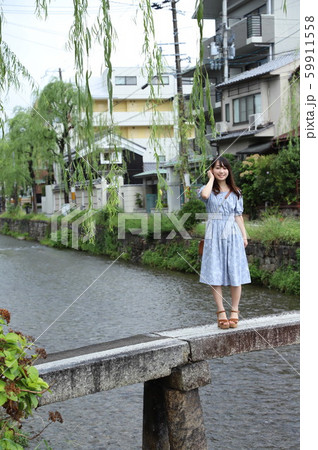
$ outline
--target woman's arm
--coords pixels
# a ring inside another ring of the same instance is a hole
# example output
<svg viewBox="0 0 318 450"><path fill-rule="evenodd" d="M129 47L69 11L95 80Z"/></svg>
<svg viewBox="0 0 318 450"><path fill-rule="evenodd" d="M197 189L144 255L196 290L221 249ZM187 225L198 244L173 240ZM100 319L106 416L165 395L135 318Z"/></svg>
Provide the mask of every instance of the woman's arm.
<svg viewBox="0 0 318 450"><path fill-rule="evenodd" d="M239 227L242 234L243 239L244 243L244 247L245 247L249 244L248 243L245 226L244 224L244 220L242 215L236 215L235 218L235 220Z"/></svg>
<svg viewBox="0 0 318 450"><path fill-rule="evenodd" d="M201 197L206 200L210 197L212 191L214 180L214 176L211 171L212 170L208 170L207 172L209 179L209 180L206 186L202 189L201 193Z"/></svg>

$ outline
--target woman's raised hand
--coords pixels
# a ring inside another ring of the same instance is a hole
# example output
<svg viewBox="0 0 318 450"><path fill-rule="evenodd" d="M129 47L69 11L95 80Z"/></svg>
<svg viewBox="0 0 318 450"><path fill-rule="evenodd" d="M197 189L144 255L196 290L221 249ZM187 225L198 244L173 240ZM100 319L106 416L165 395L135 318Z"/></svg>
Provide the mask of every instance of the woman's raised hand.
<svg viewBox="0 0 318 450"><path fill-rule="evenodd" d="M214 182L214 178L215 178L210 168L207 172L207 174L209 178L210 181L212 179Z"/></svg>

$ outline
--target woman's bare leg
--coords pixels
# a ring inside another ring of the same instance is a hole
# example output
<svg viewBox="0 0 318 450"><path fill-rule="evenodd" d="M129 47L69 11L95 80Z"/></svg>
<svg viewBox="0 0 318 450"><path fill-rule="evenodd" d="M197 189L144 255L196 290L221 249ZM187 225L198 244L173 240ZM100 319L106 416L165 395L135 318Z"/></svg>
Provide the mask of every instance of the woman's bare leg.
<svg viewBox="0 0 318 450"><path fill-rule="evenodd" d="M238 311L241 295L242 290L241 286L231 286L232 307L233 312L234 311ZM231 312L230 318L237 319L238 319L238 313L235 313Z"/></svg>
<svg viewBox="0 0 318 450"><path fill-rule="evenodd" d="M217 311L223 311L224 309L223 301L222 288L221 286L212 286L212 292L215 302L217 306ZM227 319L226 313L225 312L218 315L218 319Z"/></svg>

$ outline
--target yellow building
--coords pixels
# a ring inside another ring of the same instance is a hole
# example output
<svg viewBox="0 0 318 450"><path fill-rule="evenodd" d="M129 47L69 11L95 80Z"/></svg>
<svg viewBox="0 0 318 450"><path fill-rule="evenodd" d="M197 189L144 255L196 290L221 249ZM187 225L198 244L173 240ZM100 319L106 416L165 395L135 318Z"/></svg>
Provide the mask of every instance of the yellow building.
<svg viewBox="0 0 318 450"><path fill-rule="evenodd" d="M164 73L159 84L158 77L153 77L152 82L156 98L149 100L151 88L147 80L147 76L142 73L142 68L138 67L113 68L112 78L113 90L113 116L110 115L109 98L106 79L106 72L99 78L92 80L91 89L94 102L94 124L97 130L101 130L107 126L113 124L115 132L121 137L141 146L145 149L143 159L145 171L153 167L156 161L155 154L160 155L160 161L167 161L174 158L178 153L177 128L175 96L177 92L176 81L174 73ZM184 86L184 94L191 93L191 86Z"/></svg>

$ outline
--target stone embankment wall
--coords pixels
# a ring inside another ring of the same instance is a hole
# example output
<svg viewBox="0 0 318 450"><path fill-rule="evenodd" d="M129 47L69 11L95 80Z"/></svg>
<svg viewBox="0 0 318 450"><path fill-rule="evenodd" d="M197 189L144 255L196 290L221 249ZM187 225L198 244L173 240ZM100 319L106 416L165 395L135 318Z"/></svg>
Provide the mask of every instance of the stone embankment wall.
<svg viewBox="0 0 318 450"><path fill-rule="evenodd" d="M35 221L23 219L0 218L0 234L3 229L7 229L13 232L24 234L27 233L30 238L34 240L39 241L45 238L49 229L50 224L45 221Z"/></svg>
<svg viewBox="0 0 318 450"><path fill-rule="evenodd" d="M258 242L250 241L246 249L247 256L250 263L254 262L258 262L261 269L269 271L274 271L283 266L290 265L296 265L297 261L297 252L299 245L274 244L267 246ZM12 232L24 234L27 233L30 238L35 240L40 241L49 235L50 229L50 223L43 221L21 220L6 218L0 218L0 234L3 226ZM175 242L175 240L166 240L166 236L170 233L163 234L160 240L147 239L139 236L126 233L125 239L121 239L118 249L120 252L130 250L131 259L135 262L141 262L142 256L145 251L151 249L155 250L156 245L160 243L166 244L170 242ZM102 226L98 224L96 236L97 239L104 239L105 232ZM190 241L182 239L180 236L175 238L186 245ZM193 238L199 240L198 238Z"/></svg>
<svg viewBox="0 0 318 450"><path fill-rule="evenodd" d="M255 262L259 262L260 269L266 270L272 272L283 266L289 265L294 266L297 264L297 250L299 249L299 245L274 244L267 246L259 242L248 241L250 242L246 248L246 252L249 263Z"/></svg>

